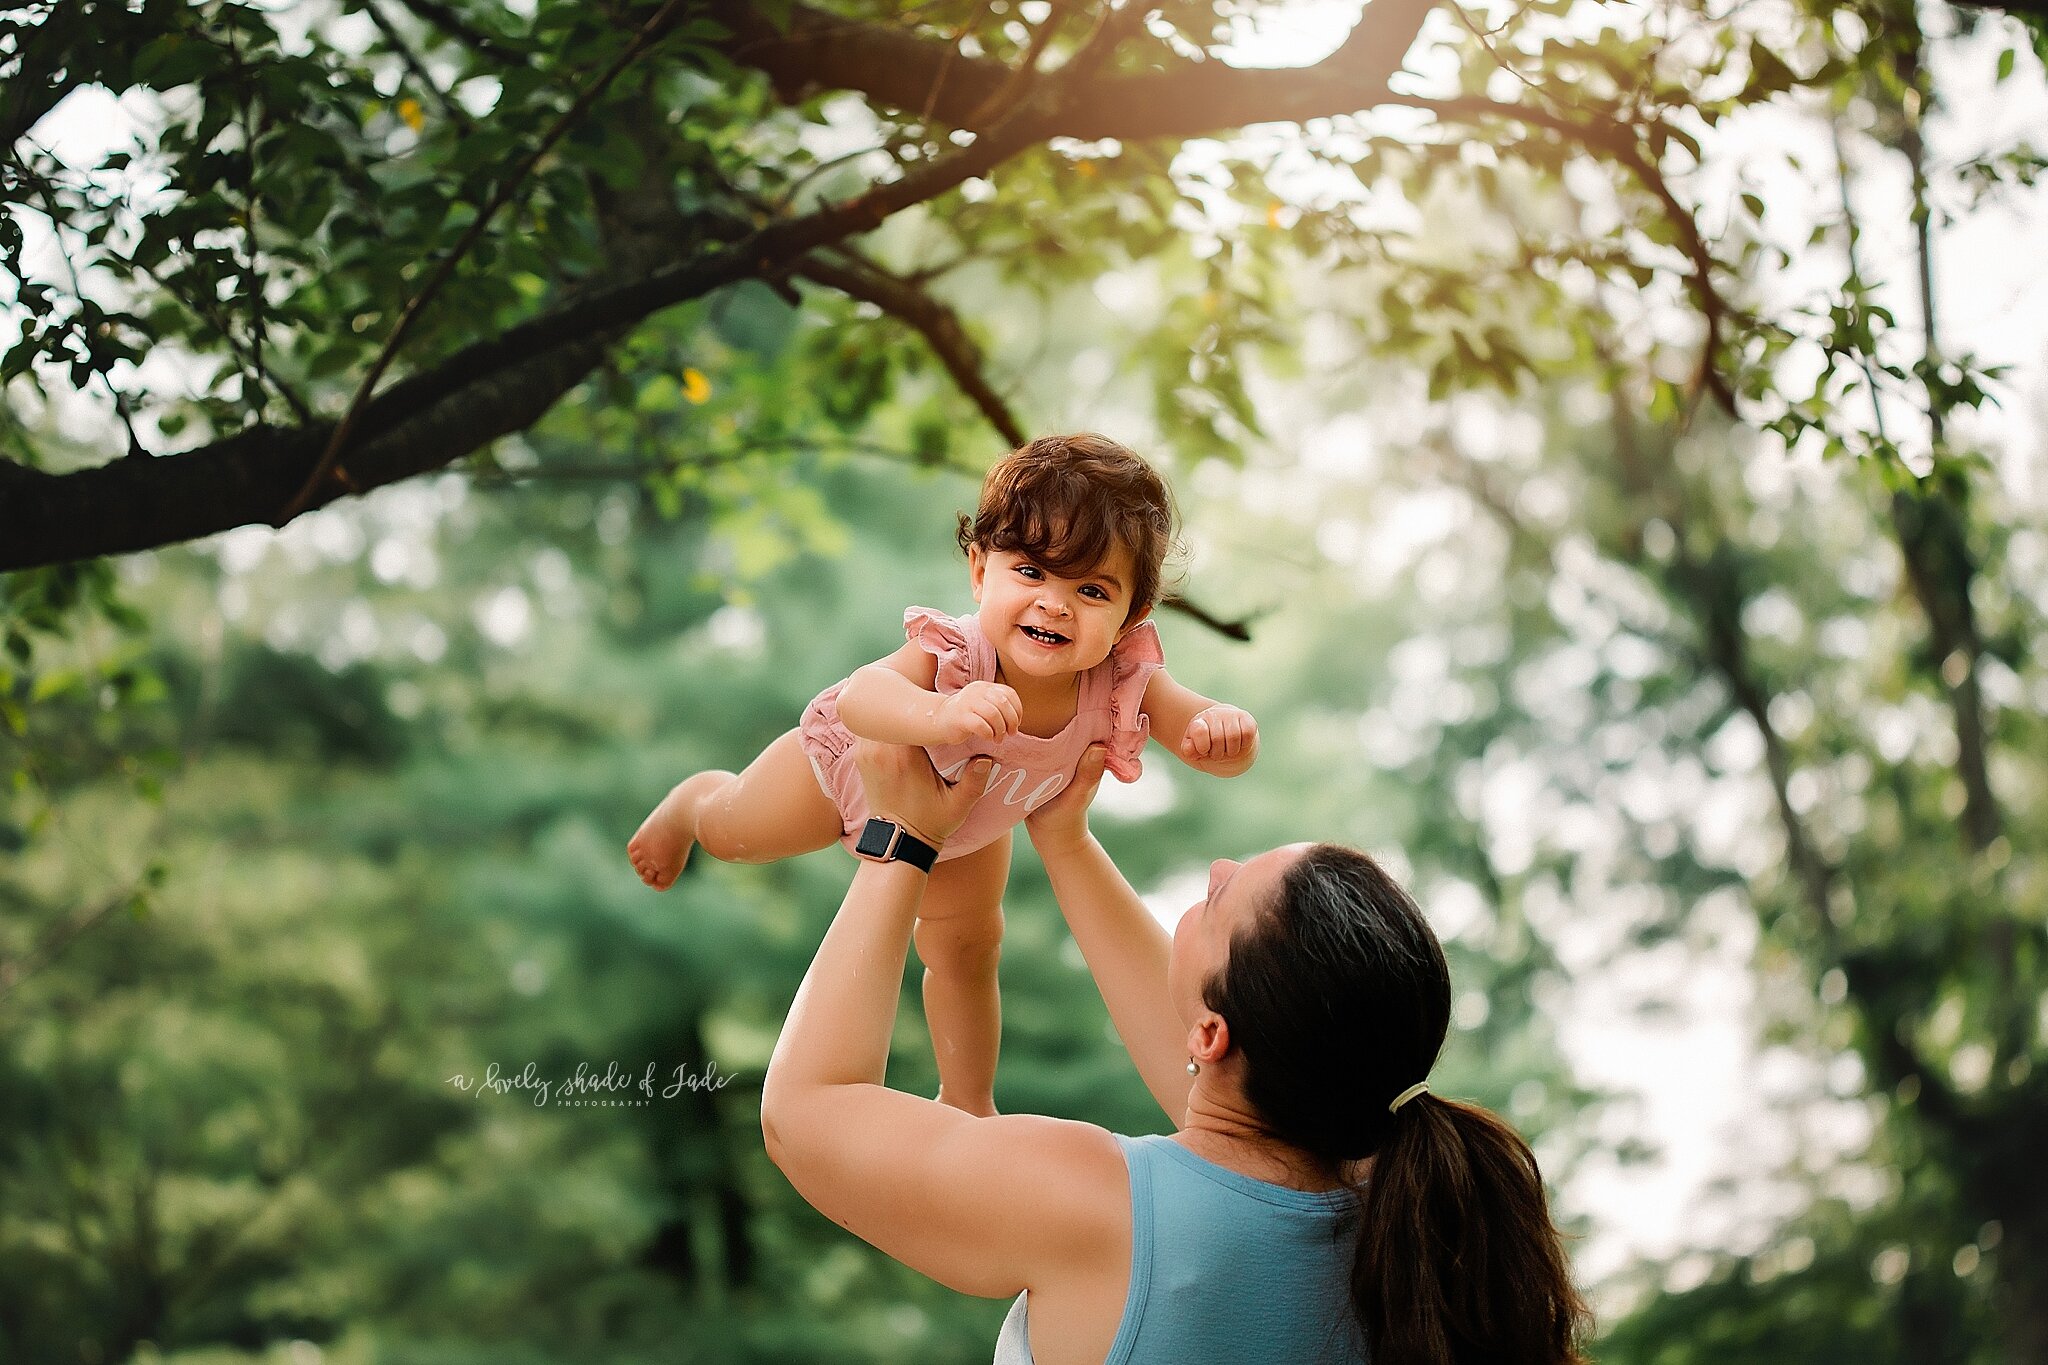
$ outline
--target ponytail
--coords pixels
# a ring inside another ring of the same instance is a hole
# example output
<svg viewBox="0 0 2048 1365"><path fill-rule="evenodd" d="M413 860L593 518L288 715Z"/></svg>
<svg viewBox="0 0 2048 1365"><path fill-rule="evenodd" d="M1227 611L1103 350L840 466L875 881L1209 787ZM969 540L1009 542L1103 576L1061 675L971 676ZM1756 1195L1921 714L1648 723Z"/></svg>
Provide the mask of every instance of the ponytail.
<svg viewBox="0 0 2048 1365"><path fill-rule="evenodd" d="M1360 1237L1351 1276L1351 1301L1378 1365L1578 1365L1590 1314L1573 1285L1559 1236L1550 1219L1536 1157L1514 1129L1483 1108L1425 1095L1402 1107L1360 1193Z"/></svg>
<svg viewBox="0 0 2048 1365"><path fill-rule="evenodd" d="M1532 1150L1510 1126L1485 1109L1414 1091L1434 1064L1448 1030L1451 982L1440 944L1411 897L1367 854L1319 843L1284 872L1272 908L1234 936L1227 961L1204 986L1206 1003L1225 1018L1245 1059L1245 1095L1275 1136L1333 1167L1373 1157L1370 1176L1359 1189L1360 1237L1350 1279L1351 1304L1375 1365L1580 1365L1591 1314L1574 1287Z"/></svg>

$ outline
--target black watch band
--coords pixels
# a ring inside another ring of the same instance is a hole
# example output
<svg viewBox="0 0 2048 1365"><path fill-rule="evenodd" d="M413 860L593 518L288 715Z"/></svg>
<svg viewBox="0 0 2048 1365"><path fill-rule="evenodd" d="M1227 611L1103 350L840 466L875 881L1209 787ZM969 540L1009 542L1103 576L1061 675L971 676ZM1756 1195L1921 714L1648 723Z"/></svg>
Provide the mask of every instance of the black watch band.
<svg viewBox="0 0 2048 1365"><path fill-rule="evenodd" d="M857 855L878 862L901 861L929 874L940 851L896 823L879 818L869 818L853 850Z"/></svg>

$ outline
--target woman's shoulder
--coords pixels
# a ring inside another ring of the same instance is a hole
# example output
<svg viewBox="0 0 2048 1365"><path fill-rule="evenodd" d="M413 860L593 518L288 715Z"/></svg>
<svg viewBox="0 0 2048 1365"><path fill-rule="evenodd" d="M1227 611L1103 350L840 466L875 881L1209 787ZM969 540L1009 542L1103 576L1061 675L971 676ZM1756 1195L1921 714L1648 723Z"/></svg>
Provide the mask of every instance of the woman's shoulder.
<svg viewBox="0 0 2048 1365"><path fill-rule="evenodd" d="M1079 1202L1092 1203L1105 1199L1124 1200L1128 1194L1128 1178L1121 1137L1095 1124L1032 1114L1002 1115L987 1121L997 1127L991 1132L993 1155L1005 1155L1037 1167L1042 1177L1062 1182Z"/></svg>
<svg viewBox="0 0 2048 1365"><path fill-rule="evenodd" d="M1007 1180L1030 1188L1045 1217L1038 1222L1039 1231L1058 1240L1059 1255L1082 1257L1128 1244L1130 1233L1130 1188L1125 1159L1116 1134L1093 1124L1038 1115L1013 1114L978 1121L979 1159L1007 1173Z"/></svg>

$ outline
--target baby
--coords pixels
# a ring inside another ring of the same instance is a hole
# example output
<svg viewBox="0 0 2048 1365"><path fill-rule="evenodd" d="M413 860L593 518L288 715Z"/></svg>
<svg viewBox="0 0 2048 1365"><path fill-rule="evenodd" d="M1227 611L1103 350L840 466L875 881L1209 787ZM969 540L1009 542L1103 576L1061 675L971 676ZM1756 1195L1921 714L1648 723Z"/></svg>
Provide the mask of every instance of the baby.
<svg viewBox="0 0 2048 1365"><path fill-rule="evenodd" d="M1174 534L1174 509L1166 485L1144 460L1105 436L1040 437L1005 457L988 472L974 517L960 516L958 531L978 612L957 619L919 606L905 611L906 644L813 698L796 727L769 745L743 772L701 771L678 784L640 826L627 848L641 879L659 891L672 885L695 843L725 862L767 862L858 839L868 815L851 751L855 738L924 746L941 776L954 780L979 755L994 759L983 797L940 852L913 936L925 969L924 1000L940 1073L940 1100L970 1113L990 1115L1000 1030L997 970L1013 827L1066 786L1090 743L1107 743L1107 770L1125 783L1137 779L1146 738L1155 734L1192 768L1231 777L1252 766L1257 729L1250 714L1192 692L1169 677L1150 614L1161 592L1162 566Z"/></svg>

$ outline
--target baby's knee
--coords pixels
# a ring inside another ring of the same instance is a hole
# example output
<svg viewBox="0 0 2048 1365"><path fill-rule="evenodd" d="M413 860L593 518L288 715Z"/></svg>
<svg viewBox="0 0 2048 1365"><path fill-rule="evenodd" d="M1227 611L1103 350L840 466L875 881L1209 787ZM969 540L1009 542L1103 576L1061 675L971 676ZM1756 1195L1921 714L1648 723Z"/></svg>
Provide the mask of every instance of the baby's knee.
<svg viewBox="0 0 2048 1365"><path fill-rule="evenodd" d="M690 780L698 787L695 793L695 839L704 852L721 861L741 863L751 861L748 823L740 815L730 798L737 783L734 774L727 772L705 772Z"/></svg>
<svg viewBox="0 0 2048 1365"><path fill-rule="evenodd" d="M915 931L916 944L921 959L928 968L944 975L967 978L991 977L995 974L1000 956L1004 925L1000 906L987 911L935 919L919 919Z"/></svg>

